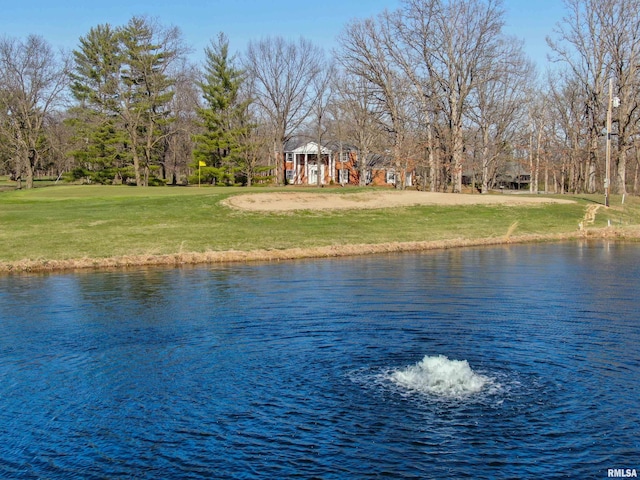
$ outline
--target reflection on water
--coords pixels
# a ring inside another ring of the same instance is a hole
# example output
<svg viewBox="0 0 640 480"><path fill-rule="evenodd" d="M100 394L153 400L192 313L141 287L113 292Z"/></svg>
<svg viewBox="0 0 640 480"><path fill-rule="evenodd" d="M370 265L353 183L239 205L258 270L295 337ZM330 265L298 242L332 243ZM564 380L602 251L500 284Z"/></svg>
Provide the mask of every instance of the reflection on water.
<svg viewBox="0 0 640 480"><path fill-rule="evenodd" d="M268 264L70 274L0 277L0 478L260 478L358 478L384 476L392 478L606 478L608 468L639 468L640 449L638 288L640 247L628 244L568 243Z"/></svg>

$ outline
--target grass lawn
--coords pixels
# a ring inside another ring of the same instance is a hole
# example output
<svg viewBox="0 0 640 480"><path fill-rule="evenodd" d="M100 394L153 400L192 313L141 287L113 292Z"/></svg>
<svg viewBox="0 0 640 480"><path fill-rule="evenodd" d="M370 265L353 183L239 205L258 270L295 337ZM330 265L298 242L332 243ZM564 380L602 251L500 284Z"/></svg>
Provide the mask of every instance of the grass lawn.
<svg viewBox="0 0 640 480"><path fill-rule="evenodd" d="M355 244L465 240L524 235L575 234L589 205L603 203L601 196L563 196L577 201L573 204L546 204L539 206L474 205L470 206L418 206L365 210L301 211L281 213L267 213L235 210L220 204L228 196L242 193L274 191L276 189L208 187L199 188L167 187L138 188L123 186L73 186L66 185L18 191L0 191L0 264L14 264L25 261L63 261L86 258L97 259L123 256L166 255L188 252L194 253L272 249L309 248ZM622 206L620 198L612 197L611 209L600 208L590 228L610 225L624 229L640 226L640 200L628 197ZM360 189L323 189L322 193L345 194Z"/></svg>

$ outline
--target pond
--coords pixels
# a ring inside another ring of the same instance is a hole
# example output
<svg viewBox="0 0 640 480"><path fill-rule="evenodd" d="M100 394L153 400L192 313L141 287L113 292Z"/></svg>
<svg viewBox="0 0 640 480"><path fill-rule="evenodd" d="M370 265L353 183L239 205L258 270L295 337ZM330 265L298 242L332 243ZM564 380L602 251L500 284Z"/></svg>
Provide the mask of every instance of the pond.
<svg viewBox="0 0 640 480"><path fill-rule="evenodd" d="M5 478L325 478L607 478L609 469L640 469L640 297L640 246L636 244L575 242L259 264L234 264L206 267L0 277L0 477Z"/></svg>

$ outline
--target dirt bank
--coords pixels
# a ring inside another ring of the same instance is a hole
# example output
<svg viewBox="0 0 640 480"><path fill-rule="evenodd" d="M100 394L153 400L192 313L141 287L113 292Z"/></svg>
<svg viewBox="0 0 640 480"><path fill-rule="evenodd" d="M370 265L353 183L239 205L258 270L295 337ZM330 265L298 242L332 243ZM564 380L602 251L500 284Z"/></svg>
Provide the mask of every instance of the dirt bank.
<svg viewBox="0 0 640 480"><path fill-rule="evenodd" d="M0 263L0 274L35 272L77 271L85 270L138 268L148 266L173 266L238 262L268 262L299 259L320 258L401 252L436 250L466 247L489 246L524 243L585 239L640 240L640 228L620 230L609 228L602 229L588 229L563 234L541 235L504 236L481 239L452 239L444 241L400 242L377 244L356 244L327 246L323 247L242 251L212 251L201 253L179 253L167 255L146 255L115 257L96 259L86 258L82 259L54 261L40 260L29 260L18 262Z"/></svg>

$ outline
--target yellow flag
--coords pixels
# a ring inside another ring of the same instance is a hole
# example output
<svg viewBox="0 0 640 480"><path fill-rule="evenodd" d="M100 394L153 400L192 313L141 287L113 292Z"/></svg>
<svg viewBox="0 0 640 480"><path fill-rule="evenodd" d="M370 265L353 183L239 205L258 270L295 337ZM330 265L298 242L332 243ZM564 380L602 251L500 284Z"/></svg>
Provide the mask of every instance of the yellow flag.
<svg viewBox="0 0 640 480"><path fill-rule="evenodd" d="M201 167L206 166L206 162L202 161L199 161L199 167Z"/></svg>

